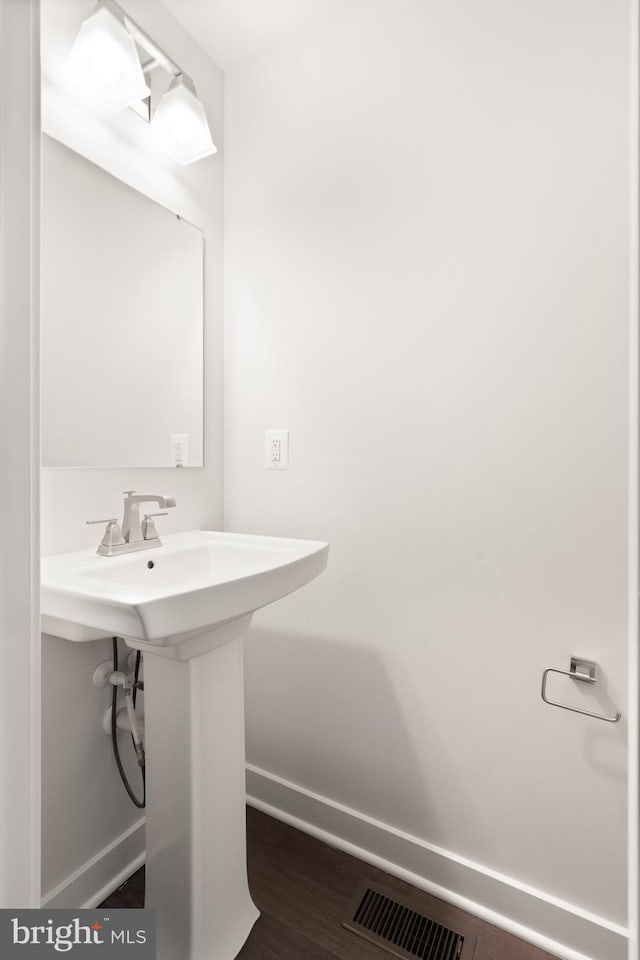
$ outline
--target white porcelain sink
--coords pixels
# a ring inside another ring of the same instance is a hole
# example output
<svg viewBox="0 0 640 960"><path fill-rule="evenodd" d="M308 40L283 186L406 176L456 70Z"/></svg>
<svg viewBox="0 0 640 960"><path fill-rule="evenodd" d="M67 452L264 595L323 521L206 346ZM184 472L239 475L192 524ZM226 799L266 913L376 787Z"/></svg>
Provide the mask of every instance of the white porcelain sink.
<svg viewBox="0 0 640 960"><path fill-rule="evenodd" d="M328 545L322 542L203 531L193 531L165 536L161 548L115 557L102 557L89 550L47 557L42 562L41 601L43 631L74 641L87 641L115 635L125 638L130 645L145 649L148 645L179 648L154 652L182 660L201 652L201 644L190 642L197 636L245 616L295 590L319 574L327 564ZM229 631L222 631L219 638L222 643Z"/></svg>
<svg viewBox="0 0 640 960"><path fill-rule="evenodd" d="M166 536L161 547L113 557L98 556L90 550L43 558L41 581L42 631L74 641L89 641L111 636L122 636L129 646L145 651L144 700L147 769L146 844L146 906L156 909L158 960L234 960L259 914L247 889L245 844L245 771L242 634L248 628L254 611L299 588L322 572L327 562L328 544L321 542L199 531Z"/></svg>

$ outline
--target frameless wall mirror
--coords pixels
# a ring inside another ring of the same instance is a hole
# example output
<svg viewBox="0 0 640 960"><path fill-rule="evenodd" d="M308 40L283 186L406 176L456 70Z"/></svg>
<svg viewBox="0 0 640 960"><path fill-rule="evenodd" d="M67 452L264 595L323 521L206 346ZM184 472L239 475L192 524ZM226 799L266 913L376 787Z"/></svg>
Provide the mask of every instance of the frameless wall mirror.
<svg viewBox="0 0 640 960"><path fill-rule="evenodd" d="M170 467L182 458L182 466L203 466L203 232L46 135L42 147L41 385L42 414L42 464L49 467Z"/></svg>

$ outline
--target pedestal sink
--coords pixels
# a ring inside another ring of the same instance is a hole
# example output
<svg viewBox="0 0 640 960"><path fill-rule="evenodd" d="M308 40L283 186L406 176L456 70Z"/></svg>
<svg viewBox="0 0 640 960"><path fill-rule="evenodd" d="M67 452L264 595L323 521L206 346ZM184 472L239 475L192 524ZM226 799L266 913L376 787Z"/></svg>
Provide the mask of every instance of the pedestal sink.
<svg viewBox="0 0 640 960"><path fill-rule="evenodd" d="M162 548L116 557L100 557L90 550L43 558L41 596L43 631L78 643L108 636L122 636L129 646L145 652L145 715L147 770L146 845L146 905L156 909L158 960L231 960L237 955L259 914L250 897L246 878L244 727L242 637L255 610L294 591L321 573L327 562L328 544L320 542L197 531L166 536Z"/></svg>

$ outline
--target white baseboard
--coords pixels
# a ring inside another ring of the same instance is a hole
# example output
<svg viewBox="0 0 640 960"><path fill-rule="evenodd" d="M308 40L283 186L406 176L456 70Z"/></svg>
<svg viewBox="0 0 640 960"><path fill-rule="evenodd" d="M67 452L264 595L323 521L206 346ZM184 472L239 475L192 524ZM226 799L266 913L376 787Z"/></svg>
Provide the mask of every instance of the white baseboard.
<svg viewBox="0 0 640 960"><path fill-rule="evenodd" d="M419 839L251 765L247 765L247 799L249 804L266 813L384 870L565 960L626 960L628 940L626 929L605 919L497 872Z"/></svg>
<svg viewBox="0 0 640 960"><path fill-rule="evenodd" d="M93 908L102 902L144 863L145 853L144 816L134 824L79 868L43 896L41 905L51 908Z"/></svg>

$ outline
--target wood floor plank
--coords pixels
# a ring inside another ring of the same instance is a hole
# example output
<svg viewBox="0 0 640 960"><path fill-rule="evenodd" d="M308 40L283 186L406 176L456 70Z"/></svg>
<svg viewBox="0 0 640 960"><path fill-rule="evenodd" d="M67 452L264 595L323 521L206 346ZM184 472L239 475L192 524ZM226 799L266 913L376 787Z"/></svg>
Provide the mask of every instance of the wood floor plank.
<svg viewBox="0 0 640 960"><path fill-rule="evenodd" d="M333 960L332 955L313 942L304 937L299 931L295 931L266 914L262 914L256 923L249 938L236 960Z"/></svg>
<svg viewBox="0 0 640 960"><path fill-rule="evenodd" d="M123 884L100 905L104 907L134 909L144 908L145 876L144 866Z"/></svg>
<svg viewBox="0 0 640 960"><path fill-rule="evenodd" d="M348 915L350 899L309 877L302 877L285 863L280 863L275 870L272 864L258 863L254 861L251 869L249 885L256 906L293 931L300 931L304 937L320 946L337 960L353 960L355 955L360 960L380 960L379 949L359 939L340 925Z"/></svg>
<svg viewBox="0 0 640 960"><path fill-rule="evenodd" d="M247 807L247 847L249 860L256 862L260 860L273 863L285 862L302 876L311 878L332 888L346 897L352 897L362 878L362 863L353 857L289 826L253 808ZM372 866L371 873L374 877L377 871Z"/></svg>

